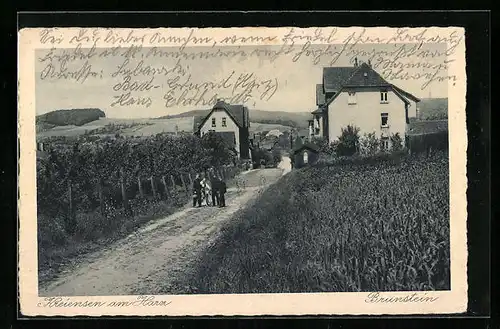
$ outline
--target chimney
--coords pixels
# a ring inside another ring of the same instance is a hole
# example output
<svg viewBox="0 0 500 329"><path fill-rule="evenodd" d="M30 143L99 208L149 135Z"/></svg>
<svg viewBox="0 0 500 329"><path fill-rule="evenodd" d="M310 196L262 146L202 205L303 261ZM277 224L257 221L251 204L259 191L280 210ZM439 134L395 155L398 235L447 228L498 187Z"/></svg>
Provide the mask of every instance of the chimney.
<svg viewBox="0 0 500 329"><path fill-rule="evenodd" d="M368 66L371 67L372 65L371 66L371 61L369 58L368 62Z"/></svg>
<svg viewBox="0 0 500 329"><path fill-rule="evenodd" d="M358 65L358 61L357 57L355 57L354 62L354 67L357 67Z"/></svg>

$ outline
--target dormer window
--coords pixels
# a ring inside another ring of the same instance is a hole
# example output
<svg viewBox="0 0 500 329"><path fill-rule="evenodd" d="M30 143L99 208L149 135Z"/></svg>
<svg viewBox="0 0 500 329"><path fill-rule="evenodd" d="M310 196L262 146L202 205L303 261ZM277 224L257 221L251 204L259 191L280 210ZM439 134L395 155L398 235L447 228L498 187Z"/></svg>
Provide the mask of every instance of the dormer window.
<svg viewBox="0 0 500 329"><path fill-rule="evenodd" d="M354 92L348 92L348 104L353 105L351 104L356 104L356 93Z"/></svg>
<svg viewBox="0 0 500 329"><path fill-rule="evenodd" d="M388 103L388 92L386 91L381 91L380 94L380 103Z"/></svg>
<svg viewBox="0 0 500 329"><path fill-rule="evenodd" d="M216 118L212 118L212 127L216 127Z"/></svg>

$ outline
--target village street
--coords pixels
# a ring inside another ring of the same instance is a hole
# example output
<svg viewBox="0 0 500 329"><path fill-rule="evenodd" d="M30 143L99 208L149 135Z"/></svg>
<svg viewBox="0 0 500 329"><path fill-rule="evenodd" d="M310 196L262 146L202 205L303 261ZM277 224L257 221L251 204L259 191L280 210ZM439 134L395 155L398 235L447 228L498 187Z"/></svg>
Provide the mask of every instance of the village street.
<svg viewBox="0 0 500 329"><path fill-rule="evenodd" d="M217 235L224 223L232 219L237 211L252 204L260 193L283 175L290 171L290 159L285 157L276 169L258 169L245 172L238 176L236 187L229 188L226 197L227 208L210 207L194 208L190 205L167 217L153 221L127 237L83 258L76 267L62 272L61 276L40 289L39 296L88 296L152 294L165 294L169 291L178 291L183 289L174 286L176 281L187 273L195 264L201 252L216 239Z"/></svg>

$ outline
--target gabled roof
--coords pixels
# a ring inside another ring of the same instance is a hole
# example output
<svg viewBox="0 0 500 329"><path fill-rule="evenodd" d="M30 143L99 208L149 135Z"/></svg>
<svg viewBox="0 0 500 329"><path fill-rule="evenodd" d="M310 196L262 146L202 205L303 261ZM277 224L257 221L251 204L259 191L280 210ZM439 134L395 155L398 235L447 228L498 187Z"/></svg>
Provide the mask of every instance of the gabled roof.
<svg viewBox="0 0 500 329"><path fill-rule="evenodd" d="M345 83L354 73L359 67L324 67L323 70L323 83L324 91L329 93L332 92L337 92L341 90Z"/></svg>
<svg viewBox="0 0 500 329"><path fill-rule="evenodd" d="M403 96L416 102L420 102L420 99L410 93L405 91L402 89L398 87L393 84L392 83L392 88L397 92L398 92L403 95Z"/></svg>
<svg viewBox="0 0 500 329"><path fill-rule="evenodd" d="M328 67L323 69L323 81L325 92L337 92L334 96L326 100L326 105L331 104L333 100L337 97L342 89L356 87L383 87L392 89L397 96L407 104L409 104L408 98L418 103L420 101L417 97L388 82L375 71L371 66L366 63L363 63L356 67ZM322 113L322 109L319 108L311 113L315 114Z"/></svg>
<svg viewBox="0 0 500 329"><path fill-rule="evenodd" d="M342 87L363 87L370 86L385 87L389 87L391 84L384 79L374 70L366 63L362 63L362 64L355 68L354 72L352 74L349 79L345 81Z"/></svg>
<svg viewBox="0 0 500 329"><path fill-rule="evenodd" d="M226 111L231 118L236 124L239 128L249 127L249 122L247 114L248 110L245 106L241 105L232 105L227 103L223 101L218 101L211 110L206 117L205 116L196 129L199 130L208 119L212 113L216 110L222 110Z"/></svg>
<svg viewBox="0 0 500 329"><path fill-rule="evenodd" d="M307 143L300 145L296 146L292 151L292 155L293 153L294 155L304 149L308 149L313 151L317 153L320 151L318 146L312 143L308 142Z"/></svg>

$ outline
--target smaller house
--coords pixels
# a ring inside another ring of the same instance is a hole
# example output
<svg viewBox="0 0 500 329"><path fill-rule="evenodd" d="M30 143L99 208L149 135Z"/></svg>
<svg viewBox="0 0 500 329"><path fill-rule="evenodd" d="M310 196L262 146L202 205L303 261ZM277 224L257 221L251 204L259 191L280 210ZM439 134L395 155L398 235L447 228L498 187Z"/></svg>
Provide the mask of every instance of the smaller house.
<svg viewBox="0 0 500 329"><path fill-rule="evenodd" d="M320 152L319 147L314 144L309 142L303 143L301 139L297 137L296 144L291 152L292 162L292 168L301 168L307 166L312 165L316 163L319 157Z"/></svg>
<svg viewBox="0 0 500 329"><path fill-rule="evenodd" d="M199 124L197 124L196 134L201 137L205 134L211 132L215 133L221 136L232 149L234 149L240 159L250 159L250 141L249 130L250 124L248 108L242 105L232 105L227 103L222 100L218 100L207 116L203 118Z"/></svg>

